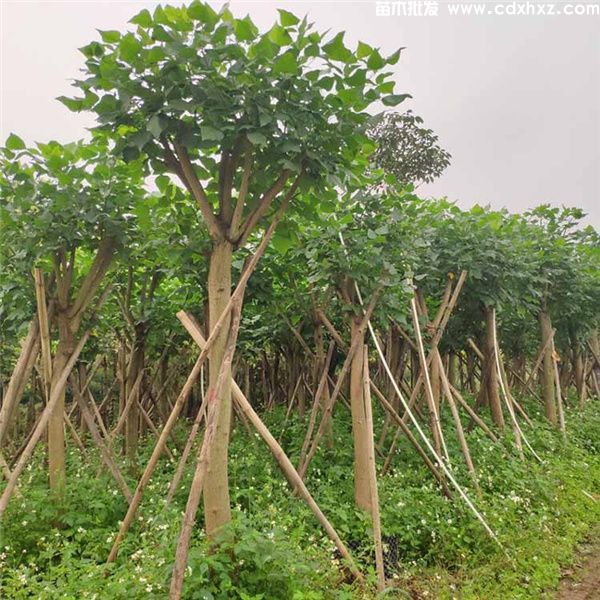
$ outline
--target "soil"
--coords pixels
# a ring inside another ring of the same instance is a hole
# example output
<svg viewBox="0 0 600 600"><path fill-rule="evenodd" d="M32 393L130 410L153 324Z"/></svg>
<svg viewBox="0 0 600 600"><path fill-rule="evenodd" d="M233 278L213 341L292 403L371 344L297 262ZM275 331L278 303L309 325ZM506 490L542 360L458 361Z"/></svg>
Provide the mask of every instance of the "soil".
<svg viewBox="0 0 600 600"><path fill-rule="evenodd" d="M600 600L600 526L594 529L586 542L579 549L575 563L563 572L561 581L555 600Z"/></svg>

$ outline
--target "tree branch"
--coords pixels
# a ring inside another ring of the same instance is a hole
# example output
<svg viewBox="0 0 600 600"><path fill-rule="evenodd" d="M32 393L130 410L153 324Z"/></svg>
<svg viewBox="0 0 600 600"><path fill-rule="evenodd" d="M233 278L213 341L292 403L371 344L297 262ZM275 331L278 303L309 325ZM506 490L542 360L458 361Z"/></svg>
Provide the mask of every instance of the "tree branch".
<svg viewBox="0 0 600 600"><path fill-rule="evenodd" d="M252 171L253 158L251 148L247 146L244 156L244 164L242 178L238 197L232 218L229 230L229 237L236 240L240 234L240 227L245 203L248 191L250 179Z"/></svg>
<svg viewBox="0 0 600 600"><path fill-rule="evenodd" d="M174 142L174 147L184 179L199 207L211 236L213 240L223 238L223 232L212 210L210 203L203 187L195 172L186 148Z"/></svg>
<svg viewBox="0 0 600 600"><path fill-rule="evenodd" d="M236 242L237 247L243 246L246 242L253 229L269 208L276 197L283 188L288 179L290 172L288 169L284 169L272 187L264 193L256 208L252 212L242 227L242 233L240 237ZM289 199L296 190L303 174L302 170L295 180L286 196Z"/></svg>

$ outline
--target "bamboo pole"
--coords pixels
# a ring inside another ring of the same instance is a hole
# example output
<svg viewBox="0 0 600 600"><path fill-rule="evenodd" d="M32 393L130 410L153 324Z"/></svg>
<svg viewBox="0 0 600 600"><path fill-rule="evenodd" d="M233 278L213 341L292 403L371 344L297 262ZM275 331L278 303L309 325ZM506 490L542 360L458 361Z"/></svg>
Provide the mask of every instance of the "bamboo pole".
<svg viewBox="0 0 600 600"><path fill-rule="evenodd" d="M299 467L298 471L301 477L304 478L308 469L310 463L317 451L320 440L324 434L329 420L332 414L336 399L340 393L343 383L352 363L353 356L356 351L361 351L360 346L361 335L356 335L355 339L351 345L347 354L333 391L324 409L319 427L304 461ZM382 284L376 290L371 299L359 326L359 331L364 330L374 309L382 290Z"/></svg>
<svg viewBox="0 0 600 600"><path fill-rule="evenodd" d="M500 442L496 435L492 432L483 419L476 413L462 396L458 390L451 385L450 384L450 389L454 395L461 405L473 420L486 434L493 442L498 443Z"/></svg>
<svg viewBox="0 0 600 600"><path fill-rule="evenodd" d="M201 424L202 420L207 418L206 411L207 396L202 388L202 402L199 408L192 427L187 439L186 444L180 457L177 468L169 487L166 501L166 505L169 505L176 491L183 476L188 457L191 452L193 445ZM201 373L201 378L203 378L203 369Z"/></svg>
<svg viewBox="0 0 600 600"><path fill-rule="evenodd" d="M469 447L465 436L460 417L450 386L446 372L442 364L441 358L438 351L437 355L443 392L448 402L453 418L455 424L456 432L468 472L472 480L477 493L481 494L476 472L473 463Z"/></svg>
<svg viewBox="0 0 600 600"><path fill-rule="evenodd" d="M504 382L501 375L499 346L497 340L495 308L492 311L494 352L496 359L496 367L498 371L500 388L508 410L513 427L513 431L515 436L515 442L519 451L521 458L523 457L521 438L535 458L541 463L541 459L530 444L521 429L516 418L511 399L504 386Z"/></svg>
<svg viewBox="0 0 600 600"><path fill-rule="evenodd" d="M421 366L421 373L423 374L425 385L426 397L430 414L430 424L436 451L441 460L441 450L443 450L446 461L450 462L441 426L439 415L436 406L429 376L427 360L425 354L420 328L416 301L414 295L411 299L411 306L414 329L417 340L418 354Z"/></svg>
<svg viewBox="0 0 600 600"><path fill-rule="evenodd" d="M323 368L322 374L315 395L311 409L309 423L301 450L300 454L299 463L300 465L304 463L316 422L317 414L319 409L321 396L322 396L327 380L328 371L335 346L335 341L332 340L330 343Z"/></svg>
<svg viewBox="0 0 600 600"><path fill-rule="evenodd" d="M35 316L30 323L27 335L24 339L21 345L21 350L13 371L0 408L0 448L2 447L8 431L15 409L18 405L27 381L34 367L38 352L39 324L37 316Z"/></svg>
<svg viewBox="0 0 600 600"><path fill-rule="evenodd" d="M132 494L117 465L114 455L105 443L94 421L94 418L86 401L75 381L71 378L71 389L79 406L82 415L94 442L100 450L102 460L106 465L118 486L121 490L128 503L131 503L132 498Z"/></svg>
<svg viewBox="0 0 600 600"><path fill-rule="evenodd" d="M451 493L443 476L428 456L407 425L373 381L370 381L371 388L382 405L384 409L388 412L398 425L398 433L403 432L409 441L421 457L428 468L440 484L445 494L450 499Z"/></svg>

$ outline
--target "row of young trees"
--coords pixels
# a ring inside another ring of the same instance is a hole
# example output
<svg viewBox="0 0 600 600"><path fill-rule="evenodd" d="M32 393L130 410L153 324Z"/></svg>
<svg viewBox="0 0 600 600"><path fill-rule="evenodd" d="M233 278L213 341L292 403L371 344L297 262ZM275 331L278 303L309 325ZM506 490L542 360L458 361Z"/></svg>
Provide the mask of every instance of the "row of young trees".
<svg viewBox="0 0 600 600"><path fill-rule="evenodd" d="M114 560L160 457L171 452L173 427L186 416L193 421L171 489L177 486L203 420L204 427L175 561L171 597L180 598L190 536L201 496L207 534L213 538L231 519L228 474L228 443L234 422L257 427L298 494L309 504L356 574L360 575L345 546L302 482L321 443L329 443L335 405L346 404L351 411L356 505L373 514L378 568L381 553L375 461L383 456L382 472L389 470L399 435L406 434L448 496L454 488L487 527L466 491L453 477L442 424L449 409L468 472L475 471L460 415L498 442L498 434L485 420L488 411L497 430L510 425L519 454L528 443L520 423L530 423L522 398L538 394L548 420L566 432L564 411L572 384L581 406L590 395L600 396L599 360L600 248L597 231L581 227L582 211L542 206L520 216L478 207L465 211L448 202L417 198L414 186L437 177L450 161L434 135L411 112L370 114L371 107L399 105L408 95L395 93L388 67L399 59L399 52L387 57L363 42L350 51L341 34L326 36L285 10L270 30L261 34L252 21L196 1L186 7L162 7L136 15L128 32L107 31L82 51L86 59L80 98L62 100L70 109L96 112L99 124L88 142L27 145L11 134L2 152L0 219L5 250L0 268L0 328L9 352L3 354L0 457L6 481L0 501L0 519L39 440L47 433L49 483L54 494L63 495L68 485L64 454L65 432L82 448L89 434L130 505L108 560ZM306 436L295 467L256 413L282 403L306 421ZM138 441L144 432L157 436L156 447L146 465L138 463ZM130 473L119 472L115 442L121 435ZM383 406L374 447L371 393ZM200 380L206 358L209 366L206 385Z"/></svg>

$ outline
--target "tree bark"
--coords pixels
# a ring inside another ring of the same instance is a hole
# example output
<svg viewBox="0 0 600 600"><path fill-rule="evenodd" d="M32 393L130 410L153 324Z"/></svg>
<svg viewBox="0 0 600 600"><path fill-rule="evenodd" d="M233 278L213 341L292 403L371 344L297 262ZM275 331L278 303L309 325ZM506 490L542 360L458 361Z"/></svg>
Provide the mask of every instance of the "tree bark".
<svg viewBox="0 0 600 600"><path fill-rule="evenodd" d="M553 334L551 319L547 309L543 307L538 316L540 325L541 339L542 347L546 347L543 355L541 380L542 396L546 419L553 424L557 424L557 414L555 396L554 367L552 353L552 345L549 341Z"/></svg>
<svg viewBox="0 0 600 600"><path fill-rule="evenodd" d="M364 331L360 329L360 317L352 317L351 327L352 335L352 344L358 344L359 350L355 352L352 361L350 379L350 400L352 416L352 427L354 447L354 479L355 501L358 507L370 512L372 507L369 478L369 461L368 457L369 439L369 433L365 410L364 386L363 382L364 372L364 354L362 350L364 343ZM360 335L360 341L355 341Z"/></svg>
<svg viewBox="0 0 600 600"><path fill-rule="evenodd" d="M140 413L138 403L142 398L142 393L143 381L134 391L134 387L140 373L144 369L145 351L145 334L136 325L136 331L134 337L129 367L127 374L125 389L125 397L129 398L130 394L135 391L135 395L127 415L125 426L125 451L129 464L129 470L132 475L135 475L137 471L137 461L136 457L137 453L139 435L140 417Z"/></svg>
<svg viewBox="0 0 600 600"><path fill-rule="evenodd" d="M65 384L59 380L65 367L74 350L74 338L69 319L65 313L61 311L57 317L59 333L59 340L54 359L50 392L51 396L56 394L58 397L55 409L50 416L48 423L48 468L50 488L60 494L64 489L66 481L64 434Z"/></svg>
<svg viewBox="0 0 600 600"><path fill-rule="evenodd" d="M498 375L495 360L494 327L494 310L486 305L485 310L486 329L485 342L485 351L486 391L487 400L490 408L492 419L495 425L501 429L504 429L504 419L498 383Z"/></svg>
<svg viewBox="0 0 600 600"><path fill-rule="evenodd" d="M225 373L219 396L216 400L218 407L216 426L210 463L207 468L203 497L204 503L206 533L212 539L220 528L231 520L228 479L228 452L231 418L231 367L229 366ZM231 298L232 245L225 240L214 243L210 259L208 279L209 314L209 326L211 331ZM230 327L230 315L223 324L217 337L209 352L209 388L216 387Z"/></svg>

